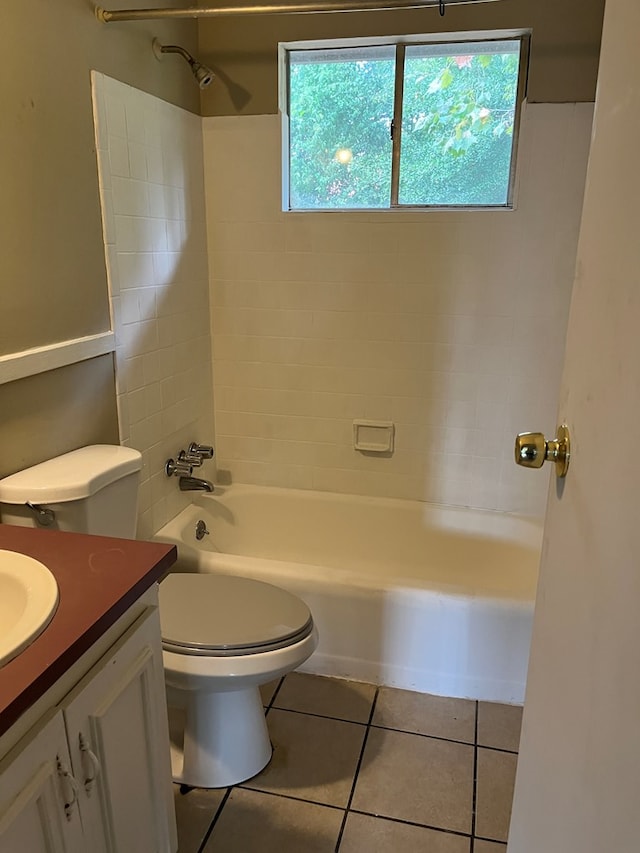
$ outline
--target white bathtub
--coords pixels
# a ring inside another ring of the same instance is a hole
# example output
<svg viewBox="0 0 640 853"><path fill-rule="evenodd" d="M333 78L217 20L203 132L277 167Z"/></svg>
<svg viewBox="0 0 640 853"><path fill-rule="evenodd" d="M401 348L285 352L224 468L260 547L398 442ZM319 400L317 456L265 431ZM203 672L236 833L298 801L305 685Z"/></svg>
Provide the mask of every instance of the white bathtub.
<svg viewBox="0 0 640 853"><path fill-rule="evenodd" d="M303 668L309 671L444 695L518 703L523 701L541 540L542 524L525 518L493 512L443 507L412 501L360 497L266 487L237 485L216 488L214 496L194 492L194 503L158 532L158 539L179 544L178 570L212 572L249 576L279 585L299 595L310 606L321 636L318 649ZM204 520L210 533L197 542L195 532L198 519Z"/></svg>

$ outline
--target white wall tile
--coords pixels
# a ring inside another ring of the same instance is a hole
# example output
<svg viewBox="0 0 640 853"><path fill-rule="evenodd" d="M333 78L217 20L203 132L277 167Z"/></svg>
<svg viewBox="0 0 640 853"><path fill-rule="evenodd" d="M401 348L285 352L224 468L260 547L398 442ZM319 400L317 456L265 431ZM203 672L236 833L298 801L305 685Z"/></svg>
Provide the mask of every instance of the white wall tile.
<svg viewBox="0 0 640 853"><path fill-rule="evenodd" d="M194 439L206 443L214 441L208 282L204 221L192 224L187 242L183 220L195 209L204 217L204 202L201 119L114 80L94 74L96 137L107 148L99 160L106 242L113 244L108 247L108 269L116 338L116 376L121 441L143 452L143 474L140 492L138 535L148 538L191 500L190 494L179 492L177 480L165 477L163 463ZM202 476L215 479L215 466L211 463L203 469ZM193 369L193 358L197 358L197 369Z"/></svg>
<svg viewBox="0 0 640 853"><path fill-rule="evenodd" d="M522 126L517 210L504 213L283 213L280 209L279 168L280 129L278 116L204 118L205 177L219 463L235 480L367 494L381 494L512 511L543 513L549 475L525 476L511 462L513 433L531 428L553 431L558 383L557 364L561 362L589 145L591 105L528 105ZM351 420L356 417L373 417L397 423L396 452L391 459L364 457L351 448Z"/></svg>
<svg viewBox="0 0 640 853"><path fill-rule="evenodd" d="M122 293L120 298L122 323L125 324L139 322L141 318L137 290L127 290Z"/></svg>
<svg viewBox="0 0 640 853"><path fill-rule="evenodd" d="M134 94L125 103L124 107L126 118L126 137L129 142L139 143L143 145L148 144L146 133L146 127L147 117L150 111L145 109L140 109L139 100Z"/></svg>
<svg viewBox="0 0 640 853"><path fill-rule="evenodd" d="M106 126L109 134L119 137L126 140L127 135L126 116L125 105L121 97L115 96L108 92L104 92L104 84L102 87L106 116Z"/></svg>
<svg viewBox="0 0 640 853"><path fill-rule="evenodd" d="M148 196L146 190L146 184L131 178L125 178L114 176L112 179L112 186L113 208L115 214L122 214L132 216L147 216L149 213L149 205Z"/></svg>
<svg viewBox="0 0 640 853"><path fill-rule="evenodd" d="M130 177L129 152L126 140L118 136L110 135L108 141L109 166L112 176Z"/></svg>

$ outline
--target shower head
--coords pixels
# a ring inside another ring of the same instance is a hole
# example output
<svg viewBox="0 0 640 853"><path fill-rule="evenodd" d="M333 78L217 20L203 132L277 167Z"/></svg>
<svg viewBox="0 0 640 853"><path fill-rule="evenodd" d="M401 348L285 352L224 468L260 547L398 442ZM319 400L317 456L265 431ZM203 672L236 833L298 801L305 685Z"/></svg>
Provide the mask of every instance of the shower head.
<svg viewBox="0 0 640 853"><path fill-rule="evenodd" d="M208 68L208 67L197 61L192 60L190 63L191 69L197 81L200 88L203 89L211 84L215 76L212 70Z"/></svg>
<svg viewBox="0 0 640 853"><path fill-rule="evenodd" d="M159 60L163 54L174 53L182 56L189 65L194 76L197 81L200 88L203 89L210 85L215 76L212 70L195 59L190 53L180 46L174 45L163 45L155 38L152 43L153 52Z"/></svg>

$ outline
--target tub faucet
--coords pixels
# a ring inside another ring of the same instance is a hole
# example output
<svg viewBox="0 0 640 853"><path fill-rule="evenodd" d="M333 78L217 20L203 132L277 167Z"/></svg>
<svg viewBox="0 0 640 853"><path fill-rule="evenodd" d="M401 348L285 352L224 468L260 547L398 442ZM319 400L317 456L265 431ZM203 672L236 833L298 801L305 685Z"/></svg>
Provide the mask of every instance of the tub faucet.
<svg viewBox="0 0 640 853"><path fill-rule="evenodd" d="M214 492L214 486L210 481L192 476L179 476L179 487L181 491L188 491L193 490L200 491L204 491L212 493Z"/></svg>

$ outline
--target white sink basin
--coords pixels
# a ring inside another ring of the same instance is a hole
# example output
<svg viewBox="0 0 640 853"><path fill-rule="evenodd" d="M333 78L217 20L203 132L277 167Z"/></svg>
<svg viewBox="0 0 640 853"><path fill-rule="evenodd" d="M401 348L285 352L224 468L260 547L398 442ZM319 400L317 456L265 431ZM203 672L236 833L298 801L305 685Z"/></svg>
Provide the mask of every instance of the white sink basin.
<svg viewBox="0 0 640 853"><path fill-rule="evenodd" d="M0 549L0 666L4 665L27 647L47 626L54 614L58 603L58 588L56 580L47 567L38 561L24 554Z"/></svg>

